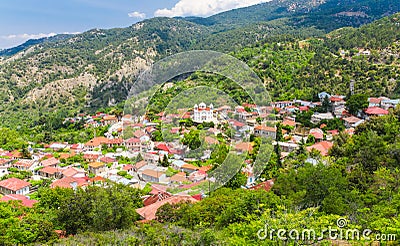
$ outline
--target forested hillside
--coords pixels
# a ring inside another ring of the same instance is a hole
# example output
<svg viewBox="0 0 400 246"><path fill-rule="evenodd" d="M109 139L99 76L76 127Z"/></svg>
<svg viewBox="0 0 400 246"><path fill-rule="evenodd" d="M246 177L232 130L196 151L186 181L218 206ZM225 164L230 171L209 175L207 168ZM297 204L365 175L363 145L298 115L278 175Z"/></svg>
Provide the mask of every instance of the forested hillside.
<svg viewBox="0 0 400 246"><path fill-rule="evenodd" d="M291 1L275 1L242 9L234 10L204 19L194 18L154 18L135 24L130 27L105 30L96 29L80 34L30 46L29 49L9 57L3 57L0 63L0 99L3 103L0 107L2 124L10 126L21 125L21 116L28 115L28 122L24 121L24 125L47 110L63 111L63 115L86 111L94 111L100 108L122 103L137 75L159 59L178 52L196 49L206 49L232 53L246 62L262 77L274 98L280 99L293 97L308 99L314 97L317 90L323 89L345 94L350 80L355 80L359 90L365 90L372 95L382 94L392 96L399 92L395 81L398 75L397 57L399 26L395 16L358 29L346 28L337 30L325 36L326 31L331 29L319 24L321 15L335 27L354 26L369 22L381 16L399 10L399 4L391 3L384 6L385 1L367 1L347 2L332 0L330 1L303 1L295 3ZM371 49L371 56L356 55L364 49ZM375 9L376 4L381 4L383 8ZM352 12L364 10L362 15ZM351 11L340 14L336 12L346 10ZM344 56L340 53L340 49L344 50ZM374 32L378 24L378 32ZM379 43L379 47L372 42Z"/></svg>

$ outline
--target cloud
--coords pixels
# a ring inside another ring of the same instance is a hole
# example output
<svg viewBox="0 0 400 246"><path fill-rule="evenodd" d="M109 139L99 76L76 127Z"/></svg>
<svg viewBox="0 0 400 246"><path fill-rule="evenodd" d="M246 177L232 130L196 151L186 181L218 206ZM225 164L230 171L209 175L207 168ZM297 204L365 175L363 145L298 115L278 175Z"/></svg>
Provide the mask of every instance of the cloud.
<svg viewBox="0 0 400 246"><path fill-rule="evenodd" d="M14 34L3 36L0 37L2 39L22 39L26 40L33 39L38 39L47 37L51 37L57 35L57 33L40 33L38 34ZM58 33L61 34L78 34L81 32L64 32L62 33Z"/></svg>
<svg viewBox="0 0 400 246"><path fill-rule="evenodd" d="M146 14L144 13L139 12L135 11L135 12L128 13L128 16L132 18L140 19L144 19L146 18Z"/></svg>
<svg viewBox="0 0 400 246"><path fill-rule="evenodd" d="M187 0L180 0L175 6L170 9L159 9L153 14L156 16L177 17L175 16L199 16L204 17L208 16L232 9L246 7L257 4L272 1L270 0L203 0L199 1Z"/></svg>
<svg viewBox="0 0 400 246"><path fill-rule="evenodd" d="M9 48L14 47L27 41L27 40L34 39L38 39L46 37L51 37L57 35L57 33L56 33L50 32L52 33L48 33L28 34L12 34L8 35L0 36L0 49ZM79 32L62 32L64 33L59 33L62 34L79 34Z"/></svg>

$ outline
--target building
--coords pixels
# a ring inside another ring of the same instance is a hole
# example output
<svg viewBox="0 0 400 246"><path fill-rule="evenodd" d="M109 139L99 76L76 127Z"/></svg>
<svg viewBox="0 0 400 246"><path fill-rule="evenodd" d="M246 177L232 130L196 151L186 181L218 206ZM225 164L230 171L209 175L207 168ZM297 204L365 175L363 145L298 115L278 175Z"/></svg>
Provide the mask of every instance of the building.
<svg viewBox="0 0 400 246"><path fill-rule="evenodd" d="M277 131L275 127L272 127L261 125L254 127L254 134L257 136L265 137L269 137L275 139L276 137L276 131Z"/></svg>
<svg viewBox="0 0 400 246"><path fill-rule="evenodd" d="M354 116L350 116L350 117L343 118L344 124L346 128L354 128L358 126L359 125L365 121L361 119Z"/></svg>
<svg viewBox="0 0 400 246"><path fill-rule="evenodd" d="M370 107L365 110L365 114L367 115L367 119L372 116L382 116L390 114L388 113L390 112L386 110L378 107Z"/></svg>
<svg viewBox="0 0 400 246"><path fill-rule="evenodd" d="M158 183L165 179L166 177L165 173L157 170L149 169L147 169L142 172L142 176L143 180L144 180L148 182L156 182Z"/></svg>
<svg viewBox="0 0 400 246"><path fill-rule="evenodd" d="M322 142L317 143L311 146L307 147L307 151L311 152L313 149L318 151L320 152L322 156L327 156L329 152L329 150L333 147L333 143L331 142L326 141L322 141Z"/></svg>
<svg viewBox="0 0 400 246"><path fill-rule="evenodd" d="M61 178L62 176L62 169L56 168L51 166L47 166L37 171L37 174L43 177L48 178Z"/></svg>
<svg viewBox="0 0 400 246"><path fill-rule="evenodd" d="M193 117L193 121L198 123L209 122L213 122L214 120L214 109L213 104L210 104L208 108L205 103L200 103L198 106L197 103L194 107Z"/></svg>
<svg viewBox="0 0 400 246"><path fill-rule="evenodd" d="M0 182L0 193L4 194L5 195L10 194L14 194L25 195L30 193L30 188L31 184L30 183L23 180L21 180L17 178L10 178Z"/></svg>
<svg viewBox="0 0 400 246"><path fill-rule="evenodd" d="M88 171L93 174L98 175L100 173L105 171L105 164L100 162L93 162L88 164Z"/></svg>
<svg viewBox="0 0 400 246"><path fill-rule="evenodd" d="M27 197L23 195L15 194L10 194L3 196L0 200L2 202L17 201L21 201L21 202L24 207L28 207L32 208L34 204L38 202L37 200L32 200Z"/></svg>
<svg viewBox="0 0 400 246"><path fill-rule="evenodd" d="M38 165L38 161L34 160L22 159L14 163L13 166L14 167L22 171L27 171L31 170L31 171L35 169Z"/></svg>
<svg viewBox="0 0 400 246"><path fill-rule="evenodd" d="M168 203L170 204L174 204L182 202L187 202L194 203L199 201L188 195L175 195L149 205L135 210L144 220L152 220L156 219L156 213L159 208L164 205Z"/></svg>
<svg viewBox="0 0 400 246"><path fill-rule="evenodd" d="M52 167L56 167L60 162L59 160L53 157L52 158L46 159L41 161L41 165L45 167L51 166Z"/></svg>
<svg viewBox="0 0 400 246"><path fill-rule="evenodd" d="M321 120L332 120L334 119L334 115L333 117L332 113L314 113L311 118L311 122L314 124L318 124Z"/></svg>

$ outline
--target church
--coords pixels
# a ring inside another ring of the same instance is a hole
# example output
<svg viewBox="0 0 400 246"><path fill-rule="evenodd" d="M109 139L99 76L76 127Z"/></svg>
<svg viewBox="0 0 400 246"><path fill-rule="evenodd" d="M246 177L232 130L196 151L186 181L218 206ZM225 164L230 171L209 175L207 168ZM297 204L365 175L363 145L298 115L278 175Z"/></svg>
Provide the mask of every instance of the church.
<svg viewBox="0 0 400 246"><path fill-rule="evenodd" d="M200 103L198 106L197 104L194 106L193 121L198 123L209 122L213 122L214 120L214 109L213 104L211 104L207 107L208 106L204 103Z"/></svg>

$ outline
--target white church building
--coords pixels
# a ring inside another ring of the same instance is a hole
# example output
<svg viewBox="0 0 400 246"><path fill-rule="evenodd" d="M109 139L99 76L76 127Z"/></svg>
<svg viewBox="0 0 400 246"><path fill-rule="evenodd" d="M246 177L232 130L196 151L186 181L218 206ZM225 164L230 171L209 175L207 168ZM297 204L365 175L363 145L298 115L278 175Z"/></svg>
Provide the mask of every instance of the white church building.
<svg viewBox="0 0 400 246"><path fill-rule="evenodd" d="M213 104L211 104L207 107L208 106L204 103L200 103L198 106L197 104L194 106L193 121L198 123L207 122L211 122L215 121L214 116L214 109Z"/></svg>

